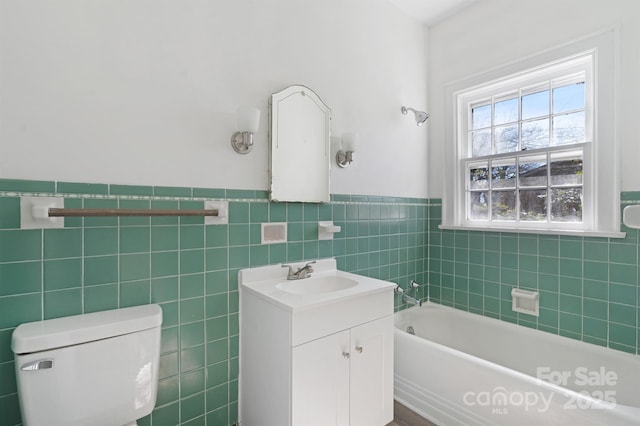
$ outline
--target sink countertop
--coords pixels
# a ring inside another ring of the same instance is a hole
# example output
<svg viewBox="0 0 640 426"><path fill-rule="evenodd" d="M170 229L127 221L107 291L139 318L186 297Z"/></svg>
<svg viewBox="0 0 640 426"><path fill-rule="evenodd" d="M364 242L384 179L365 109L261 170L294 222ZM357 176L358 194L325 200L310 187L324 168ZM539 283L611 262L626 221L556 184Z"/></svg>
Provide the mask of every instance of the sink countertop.
<svg viewBox="0 0 640 426"><path fill-rule="evenodd" d="M310 278L287 281L288 268L283 268L280 264L254 268L244 269L239 272L239 284L242 288L255 294L265 300L280 306L291 311L306 309L378 292L390 291L397 285L391 282L337 270L336 259L319 259L313 266L314 272L310 273ZM321 277L329 277L335 276L357 281L358 285L344 289L322 293L314 293L298 294L282 290L276 286L281 283L288 282L294 284L299 281L302 286L305 281ZM309 262L301 262L290 263L294 269L302 267Z"/></svg>

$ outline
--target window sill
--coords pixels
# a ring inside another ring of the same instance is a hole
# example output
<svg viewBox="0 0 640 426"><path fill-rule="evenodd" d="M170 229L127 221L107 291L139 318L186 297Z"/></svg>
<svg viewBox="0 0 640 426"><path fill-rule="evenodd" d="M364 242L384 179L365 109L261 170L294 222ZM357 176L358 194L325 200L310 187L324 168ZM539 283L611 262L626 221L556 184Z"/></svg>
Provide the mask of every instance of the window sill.
<svg viewBox="0 0 640 426"><path fill-rule="evenodd" d="M536 229L532 228L528 229L524 229L492 227L478 227L447 225L438 225L439 229L444 230L473 231L494 232L517 233L551 235L560 235L586 237L619 238L626 238L626 232L596 231L564 230L556 229Z"/></svg>

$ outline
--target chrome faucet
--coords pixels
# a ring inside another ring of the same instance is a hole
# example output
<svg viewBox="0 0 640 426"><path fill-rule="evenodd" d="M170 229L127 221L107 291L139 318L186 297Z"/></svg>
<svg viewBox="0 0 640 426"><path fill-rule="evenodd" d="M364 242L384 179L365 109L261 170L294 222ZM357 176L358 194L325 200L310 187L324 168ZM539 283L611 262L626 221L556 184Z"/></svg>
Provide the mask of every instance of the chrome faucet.
<svg viewBox="0 0 640 426"><path fill-rule="evenodd" d="M422 306L422 301L416 298L412 297L405 293L405 291L406 290L402 289L398 284L395 289L396 293L401 295L402 302L411 305ZM414 288L418 288L419 286L416 282L412 280L409 286L409 289Z"/></svg>
<svg viewBox="0 0 640 426"><path fill-rule="evenodd" d="M298 269L294 273L293 267L288 264L284 264L280 266L285 267L289 268L287 276L287 280L296 280L300 279L309 278L311 273L314 271L311 265L316 263L315 260L305 264L304 266Z"/></svg>

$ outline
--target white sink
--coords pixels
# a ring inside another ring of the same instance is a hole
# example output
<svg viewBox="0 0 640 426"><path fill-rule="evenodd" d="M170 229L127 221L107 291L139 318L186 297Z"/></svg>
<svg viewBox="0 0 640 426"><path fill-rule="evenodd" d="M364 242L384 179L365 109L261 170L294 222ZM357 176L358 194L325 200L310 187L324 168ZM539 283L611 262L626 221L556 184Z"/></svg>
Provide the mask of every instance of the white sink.
<svg viewBox="0 0 640 426"><path fill-rule="evenodd" d="M313 271L310 277L297 280L287 280L288 268L282 268L281 264L244 269L239 272L239 282L240 292L248 291L267 301L292 311L300 309L305 310L310 308L333 303L346 302L350 299L358 299L371 294L392 292L395 285L390 282L338 270L335 259L318 259L313 265ZM306 261L290 264L295 270L306 265Z"/></svg>
<svg viewBox="0 0 640 426"><path fill-rule="evenodd" d="M289 280L276 285L277 288L284 291L296 294L315 294L326 293L348 289L358 285L357 281L347 278L333 275L335 276L328 276L312 277L296 280Z"/></svg>

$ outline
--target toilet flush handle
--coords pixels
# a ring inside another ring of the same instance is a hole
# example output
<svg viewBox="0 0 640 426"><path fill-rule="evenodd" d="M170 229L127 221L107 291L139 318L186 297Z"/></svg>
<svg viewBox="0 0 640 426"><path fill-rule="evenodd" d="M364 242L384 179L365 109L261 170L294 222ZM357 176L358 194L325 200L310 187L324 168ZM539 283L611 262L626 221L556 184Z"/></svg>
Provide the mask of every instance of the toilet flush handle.
<svg viewBox="0 0 640 426"><path fill-rule="evenodd" d="M27 363L21 366L20 369L22 371L31 371L54 368L53 367L53 359L43 359L45 360L32 361L34 362Z"/></svg>

